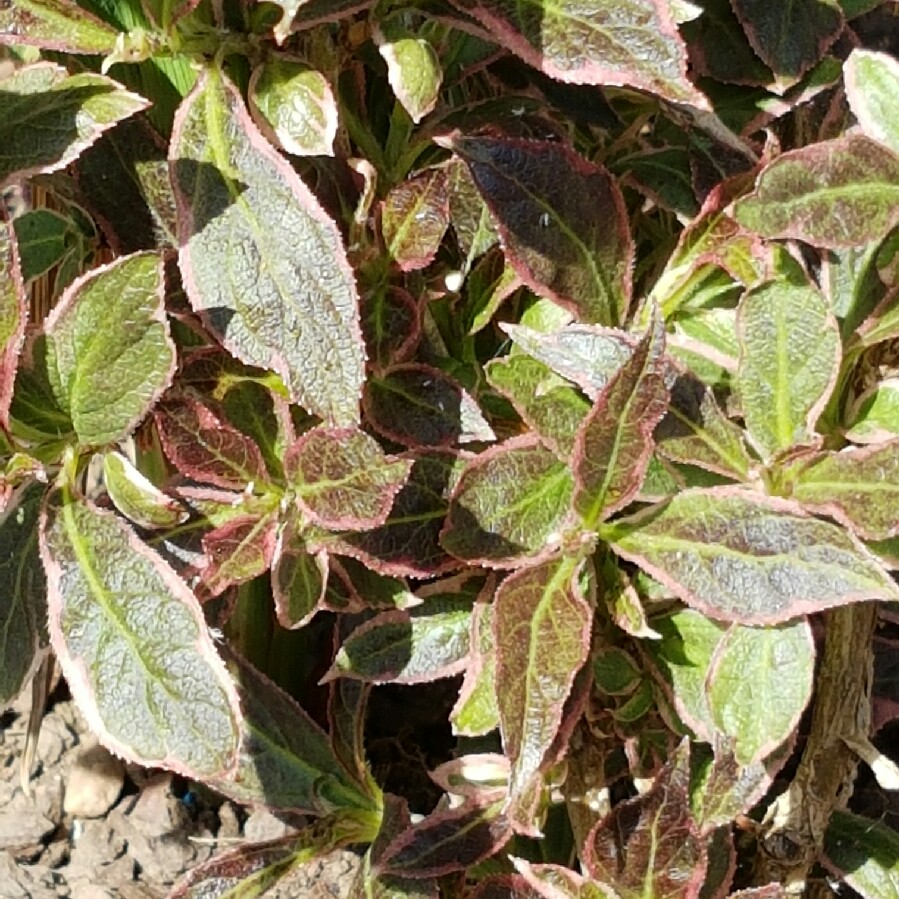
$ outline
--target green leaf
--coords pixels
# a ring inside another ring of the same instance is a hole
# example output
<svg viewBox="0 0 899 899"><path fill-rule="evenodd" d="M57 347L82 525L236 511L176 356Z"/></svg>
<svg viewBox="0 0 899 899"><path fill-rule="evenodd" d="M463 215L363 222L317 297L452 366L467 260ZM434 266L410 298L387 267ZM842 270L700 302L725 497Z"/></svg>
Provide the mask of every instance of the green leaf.
<svg viewBox="0 0 899 899"><path fill-rule="evenodd" d="M719 642L714 654L706 685L709 706L717 731L733 740L732 746L737 762L745 766L760 762L792 735L811 697L815 662L815 646L808 620L801 620L792 624L775 628L752 628L733 625Z"/></svg>
<svg viewBox="0 0 899 899"><path fill-rule="evenodd" d="M179 262L190 303L225 348L244 362L272 370L284 378L291 400L334 425L356 425L359 417L358 400L364 378L364 347L359 323L355 283L338 228L284 158L272 149L250 119L239 92L222 74L208 69L177 112L170 156L174 189L178 203Z"/></svg>
<svg viewBox="0 0 899 899"><path fill-rule="evenodd" d="M560 461L532 435L524 435L489 449L471 461L460 478L452 497L441 540L443 547L455 556L468 562L500 567L527 564L544 558L558 551L566 525L571 524L572 477L568 465Z"/></svg>
<svg viewBox="0 0 899 899"><path fill-rule="evenodd" d="M861 134L849 134L836 138L782 154L763 170L752 193L735 204L735 217L739 223L765 237L799 239L818 247L835 248L857 246L880 239L899 222L899 158L880 144Z"/></svg>
<svg viewBox="0 0 899 899"><path fill-rule="evenodd" d="M40 62L17 70L0 84L0 184L12 178L55 171L69 164L113 125L147 107L148 101L123 89L119 83L102 75L86 72L70 76L63 67L49 62ZM0 33L3 29L4 9L22 9L18 1L0 10Z"/></svg>
<svg viewBox="0 0 899 899"><path fill-rule="evenodd" d="M127 518L143 529L161 529L172 528L188 519L188 513L178 502L161 491L134 466L128 458L116 451L108 451L103 456L103 478L105 487L116 508Z"/></svg>
<svg viewBox="0 0 899 899"><path fill-rule="evenodd" d="M0 606L0 707L7 707L24 688L39 662L40 653L46 647L47 585L38 551L38 512L47 487L37 482L30 482L7 499L0 524L0 591L4 598Z"/></svg>
<svg viewBox="0 0 899 899"><path fill-rule="evenodd" d="M296 630L308 624L323 603L329 575L328 558L325 552L312 553L308 552L302 539L296 532L295 524L291 523L286 526L279 535L272 564L272 586L276 615L282 627Z"/></svg>
<svg viewBox="0 0 899 899"><path fill-rule="evenodd" d="M241 716L235 689L214 647L197 599L168 565L113 514L58 492L47 499L41 514L40 553L47 574L49 595L49 630L52 645L74 697L93 732L119 757L149 767L164 767L196 780L232 772L237 760Z"/></svg>
<svg viewBox="0 0 899 899"><path fill-rule="evenodd" d="M381 212L381 225L387 253L397 264L401 271L411 271L426 267L432 262L438 250L449 223L449 209L446 172L442 169L431 169L393 187L384 199Z"/></svg>
<svg viewBox="0 0 899 899"><path fill-rule="evenodd" d="M72 241L77 239L77 233L70 219L57 212L47 209L32 209L16 217L13 223L17 239L23 279L28 282L44 274L57 265L61 263L70 250Z"/></svg>
<svg viewBox="0 0 899 899"><path fill-rule="evenodd" d="M473 608L471 619L471 633L469 662L465 669L458 699L450 715L450 720L454 733L461 736L481 736L499 727L500 722L495 685L496 654L492 623L493 606L485 602L476 602Z"/></svg>
<svg viewBox="0 0 899 899"><path fill-rule="evenodd" d="M841 346L838 325L822 295L811 285L778 280L746 293L738 309L737 324L741 353L736 382L749 435L766 460L795 445L812 442L814 425L827 402L835 382L840 362Z"/></svg>
<svg viewBox="0 0 899 899"><path fill-rule="evenodd" d="M666 411L669 395L664 375L664 323L657 317L628 360L608 382L579 430L574 452L575 487L573 504L588 529L593 529L600 520L624 508L637 494L654 447L652 433Z"/></svg>
<svg viewBox="0 0 899 899"><path fill-rule="evenodd" d="M776 624L798 616L857 601L898 599L899 589L862 544L844 528L810 517L794 502L758 495L735 488L688 489L662 505L603 526L601 534L618 554L638 565L690 605L715 618L747 624Z"/></svg>
<svg viewBox="0 0 899 899"><path fill-rule="evenodd" d="M588 657L592 612L580 583L580 565L572 558L563 558L527 568L509 575L499 587L494 602L493 626L497 651L496 690L504 749L512 764L510 793L513 797L529 790L555 740L563 720L563 707L578 673Z"/></svg>
<svg viewBox="0 0 899 899"><path fill-rule="evenodd" d="M360 430L348 428L340 429L319 427L307 432L291 447L285 459L285 471L289 481L295 488L300 509L319 527L335 530L366 530L382 525L389 514L395 497L404 485L412 466L411 460L388 457L374 438Z"/></svg>
<svg viewBox="0 0 899 899"><path fill-rule="evenodd" d="M380 54L387 66L388 81L397 98L414 123L418 123L436 107L443 78L439 57L431 44L425 39L395 32L390 28L387 38L377 29L374 36Z"/></svg>
<svg viewBox="0 0 899 899"><path fill-rule="evenodd" d="M878 384L860 396L847 412L851 425L845 436L856 443L877 443L899 437L899 379L891 378Z"/></svg>
<svg viewBox="0 0 899 899"><path fill-rule="evenodd" d="M896 511L899 494L899 441L892 442L825 455L800 468L792 485L791 496L811 510L834 518L864 539L871 540L883 540L899 535L899 516Z"/></svg>
<svg viewBox="0 0 899 899"><path fill-rule="evenodd" d="M623 199L617 184L606 170L584 159L562 144L505 138L455 136L438 142L453 150L468 166L475 183L492 214L499 231L508 260L528 287L539 295L552 299L585 321L609 325L617 324L625 318L631 298L633 246Z"/></svg>
<svg viewBox="0 0 899 899"><path fill-rule="evenodd" d="M899 834L883 822L862 817L843 810L834 810L825 835L824 848L825 864L843 879L849 887L866 899L890 899L899 892Z"/></svg>
<svg viewBox="0 0 899 899"><path fill-rule="evenodd" d="M338 111L336 102L327 79L319 72L299 63L284 59L271 59L254 69L249 86L249 108L255 122L266 138L286 152L299 156L333 156L333 145L338 131Z"/></svg>
<svg viewBox="0 0 899 899"><path fill-rule="evenodd" d="M0 45L6 44L30 46L76 54L106 54L115 50L117 31L70 0L16 0L0 8Z"/></svg>
<svg viewBox="0 0 899 899"><path fill-rule="evenodd" d="M551 0L547 2L518 4L500 0L453 0L454 4L477 19L495 41L511 50L532 66L561 81L585 84L622 85L647 91L665 99L706 108L707 102L686 77L686 53L671 15L668 3L655 0L601 0L586 7L574 0Z"/></svg>
<svg viewBox="0 0 899 899"><path fill-rule="evenodd" d="M856 47L843 65L843 74L846 86L846 95L853 113L866 134L899 154L899 61L889 54Z"/></svg>
<svg viewBox="0 0 899 899"><path fill-rule="evenodd" d="M11 224L0 221L0 424L4 429L9 427L9 414L13 396L20 354L24 340L28 314L28 301L20 267L16 234Z"/></svg>
<svg viewBox="0 0 899 899"><path fill-rule="evenodd" d="M48 379L59 405L70 416L81 446L98 445L123 439L143 419L169 385L175 369L175 350L164 309L163 259L154 253L138 253L94 270L72 284L45 323Z"/></svg>

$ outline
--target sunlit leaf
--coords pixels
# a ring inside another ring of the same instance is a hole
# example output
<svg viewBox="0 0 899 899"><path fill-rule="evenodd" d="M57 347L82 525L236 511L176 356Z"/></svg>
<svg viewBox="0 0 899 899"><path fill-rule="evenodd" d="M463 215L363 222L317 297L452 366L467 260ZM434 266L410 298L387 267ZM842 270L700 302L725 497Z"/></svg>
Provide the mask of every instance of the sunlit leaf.
<svg viewBox="0 0 899 899"><path fill-rule="evenodd" d="M0 45L5 44L33 46L77 54L104 54L112 51L116 43L117 33L115 29L70 0L17 0L0 8Z"/></svg>
<svg viewBox="0 0 899 899"><path fill-rule="evenodd" d="M327 554L323 552L313 553L308 552L302 540L297 534L294 524L289 524L279 534L272 564L272 587L278 621L285 628L300 628L309 622L323 602L329 574Z"/></svg>
<svg viewBox="0 0 899 899"><path fill-rule="evenodd" d="M712 617L747 624L773 624L806 614L857 601L899 599L899 590L883 568L855 537L842 528L807 515L795 502L757 495L734 488L687 489L662 505L603 526L603 535L620 555L640 566L687 603Z"/></svg>
<svg viewBox="0 0 899 899"><path fill-rule="evenodd" d="M408 179L395 186L385 197L381 210L381 225L387 252L403 272L424 268L432 262L438 250L449 223L449 208L447 190L447 175L444 169L431 169L413 178Z"/></svg>
<svg viewBox="0 0 899 899"><path fill-rule="evenodd" d="M208 68L177 113L170 156L173 181L178 202L179 262L190 303L227 350L245 362L275 371L283 378L292 400L315 414L338 425L355 425L359 418L358 400L364 375L364 356L354 279L338 229L284 158L270 147L251 120L238 90L222 75Z"/></svg>
<svg viewBox="0 0 899 899"><path fill-rule="evenodd" d="M854 114L867 135L899 154L899 63L894 57L882 52L860 48L855 48L843 66L847 98Z"/></svg>
<svg viewBox="0 0 899 899"><path fill-rule="evenodd" d="M28 313L27 299L19 262L16 233L8 222L0 222L0 427L9 427L9 413L20 353L24 339Z"/></svg>
<svg viewBox="0 0 899 899"><path fill-rule="evenodd" d="M202 584L204 589L214 596L220 594L226 587L248 581L268 571L273 561L277 536L278 514L270 513L262 515L239 515L204 535L202 545L209 564L202 571Z"/></svg>
<svg viewBox="0 0 899 899"><path fill-rule="evenodd" d="M103 455L103 475L104 485L116 508L132 522L145 529L168 528L174 527L187 519L188 513L178 502L160 490L134 466L128 458L116 451L109 451Z"/></svg>
<svg viewBox="0 0 899 899"><path fill-rule="evenodd" d="M899 836L896 831L880 821L867 819L842 810L834 810L826 832L824 847L825 864L844 879L847 884L865 899L888 899L899 892Z"/></svg>
<svg viewBox="0 0 899 899"><path fill-rule="evenodd" d="M848 414L849 419L852 423L846 434L847 439L860 444L877 443L899 437L899 379L888 378L860 396L850 407Z"/></svg>
<svg viewBox="0 0 899 899"><path fill-rule="evenodd" d="M450 715L450 720L455 734L466 736L478 736L488 733L498 727L500 722L495 686L496 652L492 623L493 606L479 601L473 608L471 619L470 653L458 699Z"/></svg>
<svg viewBox="0 0 899 899"><path fill-rule="evenodd" d="M414 122L418 123L436 106L443 77L440 60L433 46L426 39L407 34L394 34L392 28L388 36L376 32L375 37L379 52L387 66L388 80L398 100Z"/></svg>

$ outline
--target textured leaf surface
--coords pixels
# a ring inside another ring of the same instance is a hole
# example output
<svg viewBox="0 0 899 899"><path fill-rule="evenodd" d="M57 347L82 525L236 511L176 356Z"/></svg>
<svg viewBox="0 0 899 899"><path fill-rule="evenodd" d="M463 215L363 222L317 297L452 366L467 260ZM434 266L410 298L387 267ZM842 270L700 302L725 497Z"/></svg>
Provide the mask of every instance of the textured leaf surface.
<svg viewBox="0 0 899 899"><path fill-rule="evenodd" d="M805 619L789 625L773 628L753 628L733 626L718 644L707 679L706 688L710 710L718 732L731 738L736 760L743 765L752 765L769 755L792 734L811 696L815 661L815 648L810 626Z"/></svg>
<svg viewBox="0 0 899 899"><path fill-rule="evenodd" d="M737 320L741 351L736 381L749 434L767 460L778 452L811 440L815 422L829 397L840 361L841 346L838 325L823 296L813 286L776 281L747 292L739 306Z"/></svg>
<svg viewBox="0 0 899 899"><path fill-rule="evenodd" d="M17 0L0 7L0 44L27 45L71 53L98 54L110 53L114 49L117 35L116 30L69 0Z"/></svg>
<svg viewBox="0 0 899 899"><path fill-rule="evenodd" d="M323 601L329 573L327 556L324 552L310 553L297 535L293 526L289 524L279 535L272 567L272 585L276 614L282 627L293 629L302 627L309 622Z"/></svg>
<svg viewBox="0 0 899 899"><path fill-rule="evenodd" d="M338 229L288 163L270 147L251 120L237 89L221 75L208 70L182 105L175 120L170 161L178 208L179 262L190 303L227 350L245 362L274 371L283 378L292 399L314 414L341 426L358 422L358 400L364 376L364 356L354 279Z"/></svg>
<svg viewBox="0 0 899 899"><path fill-rule="evenodd" d="M581 320L609 325L616 324L625 316L630 300L633 250L623 198L617 184L605 169L587 161L561 144L501 138L455 136L447 144L467 163L474 181L497 224L507 257L525 284L540 295L547 296L574 312Z"/></svg>
<svg viewBox="0 0 899 899"><path fill-rule="evenodd" d="M455 734L467 736L478 736L488 733L498 727L500 722L495 686L496 652L492 623L493 605L479 601L473 608L471 622L470 653L458 699L450 715L450 720Z"/></svg>
<svg viewBox="0 0 899 899"><path fill-rule="evenodd" d="M571 690L575 677L587 658L592 612L578 582L577 562L567 558L531 567L512 574L501 584L494 601L493 627L497 651L496 690L504 749L512 764L511 791L513 795L525 792L540 769L562 723L563 705Z"/></svg>
<svg viewBox="0 0 899 899"><path fill-rule="evenodd" d="M28 312L27 300L18 258L18 251L15 231L9 223L0 222L0 426L7 427L9 423L9 413L20 353L24 339Z"/></svg>
<svg viewBox="0 0 899 899"><path fill-rule="evenodd" d="M795 502L759 496L731 488L686 490L665 504L604 527L604 536L619 554L639 565L690 605L715 618L749 624L770 624L855 601L899 598L899 590L869 552L843 528L807 516Z"/></svg>
<svg viewBox="0 0 899 899"><path fill-rule="evenodd" d="M899 158L880 144L863 135L850 134L833 140L815 144L783 154L763 170L752 194L738 201L735 207L735 215L740 224L768 238L794 238L822 247L835 248L857 246L879 239L899 221Z"/></svg>
<svg viewBox="0 0 899 899"><path fill-rule="evenodd" d="M387 66L388 80L394 93L414 123L419 123L436 105L443 77L439 58L433 47L427 40L410 36L399 36L395 39L378 41L378 49Z"/></svg>
<svg viewBox="0 0 899 899"><path fill-rule="evenodd" d="M573 0L553 0L547 3L515 3L510 0L453 0L459 7L472 15L495 37L532 66L559 80L578 83L621 85L638 88L677 102L688 102L701 106L708 105L686 77L686 54L667 4L653 0L602 0L585 6Z"/></svg>
<svg viewBox="0 0 899 899"><path fill-rule="evenodd" d="M383 203L381 213L381 225L387 252L402 271L411 271L425 267L432 262L438 250L449 223L449 208L446 172L441 169L433 169L413 178L407 179L391 189Z"/></svg>
<svg viewBox="0 0 899 899"><path fill-rule="evenodd" d="M162 767L199 779L231 772L236 764L241 719L236 692L212 643L198 601L163 559L144 544L115 515L56 493L44 505L40 533L40 554L48 577L50 639L72 693L93 732L118 756L145 766Z"/></svg>
<svg viewBox="0 0 899 899"><path fill-rule="evenodd" d="M188 513L178 502L161 491L148 479L122 453L111 451L103 455L103 478L105 487L116 508L131 521L143 528L150 529L174 527L187 519Z"/></svg>
<svg viewBox="0 0 899 899"><path fill-rule="evenodd" d="M899 834L882 822L861 817L842 810L836 810L832 816L825 836L824 851L827 866L842 876L850 887L866 899L888 899L899 893Z"/></svg>
<svg viewBox="0 0 899 899"><path fill-rule="evenodd" d="M404 289L393 286L385 286L365 298L362 307L362 325L370 360L375 366L388 367L393 364L405 361L414 349L421 335L421 313L415 299Z"/></svg>
<svg viewBox="0 0 899 899"><path fill-rule="evenodd" d="M285 472L296 489L300 506L315 524L328 529L364 530L382 525L387 518L396 495L403 486L411 469L411 459L391 459L385 454L376 440L361 430L351 429L316 428L303 435L289 451L285 460Z"/></svg>
<svg viewBox="0 0 899 899"><path fill-rule="evenodd" d="M445 549L459 558L488 565L513 566L538 559L557 550L565 524L569 521L573 484L569 467L531 436L522 436L486 451L474 459L463 473L453 494L441 542Z"/></svg>
<svg viewBox="0 0 899 899"><path fill-rule="evenodd" d="M846 438L856 443L866 444L887 441L899 436L899 380L892 377L881 382L860 397L850 411L852 426L846 433Z"/></svg>
<svg viewBox="0 0 899 899"><path fill-rule="evenodd" d="M21 177L34 173L54 171L70 163L85 149L97 140L105 130L149 105L146 100L125 90L114 80L98 74L84 72L71 76L60 66L46 61L19 69L0 84L0 184L14 175ZM0 9L0 32L3 32L2 19L8 9L21 9L18 3Z"/></svg>
<svg viewBox="0 0 899 899"><path fill-rule="evenodd" d="M845 62L843 70L847 98L854 114L867 135L883 144L894 152L899 153L899 61L885 53L859 48L855 48Z"/></svg>
<svg viewBox="0 0 899 899"><path fill-rule="evenodd" d="M278 514L270 513L261 515L238 515L204 535L202 545L209 564L202 570L202 584L204 589L214 596L218 595L228 586L247 582L269 570L273 560L277 536Z"/></svg>
<svg viewBox="0 0 899 899"><path fill-rule="evenodd" d="M610 380L597 399L579 431L574 451L575 490L572 503L589 529L600 520L625 507L637 493L654 447L652 436L654 429L666 411L669 395L664 375L664 325L661 319L654 322L629 359Z"/></svg>
<svg viewBox="0 0 899 899"><path fill-rule="evenodd" d="M15 235L17 240L22 279L27 282L43 274L62 262L70 248L69 244L74 236L72 222L60 213L45 209L32 209L14 218Z"/></svg>

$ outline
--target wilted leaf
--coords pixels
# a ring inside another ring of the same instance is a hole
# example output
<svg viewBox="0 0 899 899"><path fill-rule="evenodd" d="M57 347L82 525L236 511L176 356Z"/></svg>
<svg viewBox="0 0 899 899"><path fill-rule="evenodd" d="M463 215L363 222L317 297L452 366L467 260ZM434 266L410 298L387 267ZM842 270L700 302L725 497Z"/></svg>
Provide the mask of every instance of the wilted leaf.
<svg viewBox="0 0 899 899"><path fill-rule="evenodd" d="M899 836L894 829L882 822L861 817L842 810L834 810L825 835L824 852L824 863L838 875L854 890L866 899L890 899L899 892Z"/></svg>
<svg viewBox="0 0 899 899"><path fill-rule="evenodd" d="M117 33L115 29L69 0L16 0L0 7L0 45L6 44L32 46L76 54L107 54L115 48Z"/></svg>
<svg viewBox="0 0 899 899"><path fill-rule="evenodd" d="M383 202L381 213L381 225L387 253L397 264L401 271L411 271L425 267L432 262L438 250L449 223L449 210L446 172L442 169L431 169L413 178L409 178L392 188Z"/></svg>
<svg viewBox="0 0 899 899"><path fill-rule="evenodd" d="M119 83L105 76L89 72L70 75L61 66L48 62L39 62L18 70L0 83L0 146L4 147L0 160L0 184L14 176L23 177L34 173L55 171L67 165L115 124L149 105L146 100L125 90ZM4 30L3 17L24 7L17 1L0 9L0 33Z"/></svg>
<svg viewBox="0 0 899 899"><path fill-rule="evenodd" d="M387 66L388 80L398 100L414 122L418 123L436 106L443 77L440 60L432 45L425 38L418 38L411 35L390 33L388 39L378 31L375 36L379 52Z"/></svg>
<svg viewBox="0 0 899 899"><path fill-rule="evenodd" d="M856 47L843 65L847 99L865 134L899 154L899 61L886 53Z"/></svg>
<svg viewBox="0 0 899 899"><path fill-rule="evenodd" d="M199 780L233 771L237 759L240 719L237 694L213 645L197 599L163 559L144 544L117 516L58 492L48 497L41 515L40 554L47 574L49 597L49 629L52 645L73 695L92 731L118 756L145 766L163 767Z"/></svg>
<svg viewBox="0 0 899 899"><path fill-rule="evenodd" d="M606 170L582 158L562 144L505 138L455 136L442 141L465 161L480 192L496 222L508 260L528 287L568 308L582 320L608 325L618 324L625 317L630 302L633 249L623 197L613 178Z"/></svg>
<svg viewBox="0 0 899 899"><path fill-rule="evenodd" d="M105 487L116 508L131 521L145 529L172 528L186 520L189 514L178 502L160 490L136 468L128 458L116 451L108 451L103 456L103 479Z"/></svg>
<svg viewBox="0 0 899 899"><path fill-rule="evenodd" d="M10 223L0 222L0 426L6 428L9 424L9 412L13 394L20 353L24 339L28 313L27 298L19 265L15 231Z"/></svg>
<svg viewBox="0 0 899 899"><path fill-rule="evenodd" d="M510 792L513 797L529 789L555 739L562 722L563 706L578 673L588 656L592 610L579 583L580 565L570 557L548 562L511 574L501 585L494 600L493 627L497 650L496 691L504 749L513 765Z"/></svg>
<svg viewBox="0 0 899 899"><path fill-rule="evenodd" d="M745 294L738 309L737 326L741 347L741 355L736 381L745 420L751 438L767 460L779 452L812 440L814 426L830 395L840 362L841 344L837 322L820 292L809 284L799 284L781 280L768 283Z"/></svg>
<svg viewBox="0 0 899 899"><path fill-rule="evenodd" d="M762 170L753 193L735 203L735 217L740 224L768 238L795 238L820 247L836 248L858 246L880 238L899 222L899 158L880 144L863 135L848 134L836 139L815 144L783 154Z"/></svg>
<svg viewBox="0 0 899 899"><path fill-rule="evenodd" d="M899 589L863 545L845 529L807 515L796 502L753 494L734 487L686 490L665 503L603 527L603 536L620 555L635 563L674 592L683 601L714 618L748 624L773 624L850 602L899 598Z"/></svg>
<svg viewBox="0 0 899 899"><path fill-rule="evenodd" d="M209 68L181 106L175 120L170 161L179 214L180 265L190 303L227 350L246 363L273 370L283 378L292 401L336 425L355 425L359 419L358 400L364 376L364 350L358 316L356 287L338 228L284 158L270 147L251 120L237 89L222 75Z"/></svg>
<svg viewBox="0 0 899 899"><path fill-rule="evenodd" d="M143 419L172 380L176 360L163 303L163 258L153 253L138 253L94 270L72 284L45 322L48 378L59 406L69 415L82 446L106 444L123 438Z"/></svg>

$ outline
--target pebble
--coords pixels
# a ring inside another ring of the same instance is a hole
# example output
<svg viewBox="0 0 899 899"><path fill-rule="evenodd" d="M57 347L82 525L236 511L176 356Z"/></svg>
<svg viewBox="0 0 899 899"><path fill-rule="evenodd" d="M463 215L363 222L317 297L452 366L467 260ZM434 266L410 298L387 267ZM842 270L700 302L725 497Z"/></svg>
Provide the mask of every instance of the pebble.
<svg viewBox="0 0 899 899"><path fill-rule="evenodd" d="M78 818L95 818L106 814L115 803L120 795L124 784L125 770L123 763L97 743L85 745L80 751L67 781L63 808L66 814Z"/></svg>
<svg viewBox="0 0 899 899"><path fill-rule="evenodd" d="M259 809L251 814L245 823L244 836L250 842L261 842L282 837L291 832L292 828L276 817L269 810Z"/></svg>

